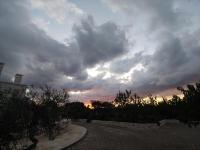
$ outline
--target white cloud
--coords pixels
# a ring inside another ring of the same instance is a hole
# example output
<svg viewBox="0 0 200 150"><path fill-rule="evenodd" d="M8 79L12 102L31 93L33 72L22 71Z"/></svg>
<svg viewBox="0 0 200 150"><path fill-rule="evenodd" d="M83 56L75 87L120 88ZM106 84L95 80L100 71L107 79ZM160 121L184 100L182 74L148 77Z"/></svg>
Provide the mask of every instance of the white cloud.
<svg viewBox="0 0 200 150"><path fill-rule="evenodd" d="M49 28L48 27L50 23L50 22L45 20L42 18L33 18L32 22L41 29L43 29L47 34L49 30Z"/></svg>
<svg viewBox="0 0 200 150"><path fill-rule="evenodd" d="M32 3L33 8L38 8L42 10L50 17L56 20L57 22L62 23L68 18L66 17L75 16L81 16L85 13L73 3L68 1L69 0L31 0L31 5Z"/></svg>

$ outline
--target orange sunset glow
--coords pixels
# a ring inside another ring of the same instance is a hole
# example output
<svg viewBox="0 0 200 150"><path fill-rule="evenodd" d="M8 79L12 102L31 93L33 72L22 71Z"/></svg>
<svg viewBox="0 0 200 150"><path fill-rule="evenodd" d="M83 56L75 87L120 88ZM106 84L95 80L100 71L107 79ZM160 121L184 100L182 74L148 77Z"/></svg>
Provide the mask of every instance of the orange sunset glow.
<svg viewBox="0 0 200 150"><path fill-rule="evenodd" d="M61 149L80 150L200 150L200 23L200 0L0 0L0 150L57 150Z"/></svg>

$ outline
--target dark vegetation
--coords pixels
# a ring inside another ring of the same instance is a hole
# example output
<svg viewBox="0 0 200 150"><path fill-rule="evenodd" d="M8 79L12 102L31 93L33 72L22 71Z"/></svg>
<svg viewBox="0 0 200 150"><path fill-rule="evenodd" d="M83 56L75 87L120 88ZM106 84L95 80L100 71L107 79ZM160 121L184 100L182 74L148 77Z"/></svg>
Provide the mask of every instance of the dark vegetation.
<svg viewBox="0 0 200 150"><path fill-rule="evenodd" d="M35 148L38 142L35 135L44 134L48 136L49 140L53 140L59 131L59 127L57 122L61 120L63 115L63 107L59 105L64 103L68 101L69 95L65 91L61 91L53 89L47 86L41 88L36 91L34 90L25 95L25 90L5 90L0 92L0 149L6 150L15 149L31 149ZM32 143L32 145L26 145L21 141L24 139L29 139Z"/></svg>
<svg viewBox="0 0 200 150"><path fill-rule="evenodd" d="M194 85L189 85L185 88L179 87L178 90L180 90L184 96L182 99L175 95L173 96L171 100L167 100L163 97L163 101L158 102L156 97L150 95L147 102L141 97L136 94L132 94L131 91L119 92L113 102L91 101L93 109L88 108L82 102L69 102L69 97L68 93L62 90L56 90L46 86L37 90L32 90L27 94L21 91L6 91L0 92L0 149L10 150L11 149L32 149L36 146L38 141L35 135L44 134L48 136L49 140L53 140L60 131L59 125L59 121L65 118L74 120L81 119L87 119L87 123L93 120L107 120L111 121L134 122L146 123L149 122L157 123L163 119L177 119L190 125L191 123L200 121L200 81ZM31 140L33 145L25 146L20 144L20 140L27 139Z"/></svg>
<svg viewBox="0 0 200 150"><path fill-rule="evenodd" d="M82 119L86 118L89 114L90 109L85 107L85 105L81 102L73 102L71 103L67 103L65 104L64 113L66 116L64 117L72 119L73 120Z"/></svg>
<svg viewBox="0 0 200 150"><path fill-rule="evenodd" d="M177 89L182 92L184 97L182 99L176 95L175 95L169 100L163 97L163 100L158 103L157 98L151 95L148 96L148 101L144 99L136 94L132 94L131 91L126 90L125 92L119 92L116 96L115 100L113 102L109 102L93 101L91 102L93 109L87 109L82 103L82 107L76 107L77 104L69 104L75 106L73 114L71 114L71 118L75 117L76 119L80 119L87 118L87 122L91 122L93 120L106 120L113 121L132 122L145 123L149 122L154 123L159 123L160 120L167 119L176 119L189 125L196 122L200 122L200 82L193 85L187 85L186 88L178 87Z"/></svg>

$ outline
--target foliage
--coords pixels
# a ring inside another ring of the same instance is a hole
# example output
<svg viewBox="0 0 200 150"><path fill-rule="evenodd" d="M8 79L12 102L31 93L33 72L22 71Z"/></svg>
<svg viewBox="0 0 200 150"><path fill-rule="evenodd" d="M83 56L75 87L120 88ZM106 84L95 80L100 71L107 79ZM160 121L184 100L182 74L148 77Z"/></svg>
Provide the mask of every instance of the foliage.
<svg viewBox="0 0 200 150"><path fill-rule="evenodd" d="M100 120L112 120L116 121L137 122L143 122L141 123L149 122L153 122L157 123L163 119L177 119L184 122L189 123L195 121L200 121L200 84L199 82L194 85L187 85L186 88L178 87L178 89L183 93L184 97L181 99L179 96L175 95L169 100L163 97L163 100L158 102L157 97L150 94L147 99L149 100L144 99L136 94L131 94L132 92L127 90L124 92L119 91L116 95L116 97L113 102L109 102L93 101L91 102L93 109L88 110L86 114L84 111L76 111L76 116L85 116L89 121L93 119ZM78 110L74 105L74 110ZM84 107L78 108L84 110ZM83 113L82 115L78 113Z"/></svg>
<svg viewBox="0 0 200 150"><path fill-rule="evenodd" d="M46 86L36 90L32 90L28 93L26 93L22 90L10 90L0 91L0 149L10 150L11 149L24 149L24 144L20 144L23 139L28 139L34 143L25 149L30 149L35 148L38 141L35 137L35 135L40 133L44 131L48 136L50 140L54 139L57 131L59 130L57 122L62 119L63 115L63 107L60 106L68 101L69 97L68 93L62 90L56 90Z"/></svg>
<svg viewBox="0 0 200 150"><path fill-rule="evenodd" d="M39 94L38 96L37 94L37 99L39 99L40 103L40 105L38 106L40 109L40 115L41 113L40 120L40 125L44 130L48 136L49 138L49 140L53 140L55 137L55 136L59 129L56 123L56 122L60 121L62 117L62 113L61 108L59 105L59 104L63 104L67 102L68 102L69 95L68 94L66 91L58 90L52 88L48 86L45 86L40 88L41 90Z"/></svg>
<svg viewBox="0 0 200 150"><path fill-rule="evenodd" d="M11 149L17 149L20 144L20 140L25 138L30 140L34 143L29 147L35 147L37 143L35 136L37 134L44 131L48 136L50 140L54 139L59 129L57 124L62 118L81 119L86 118L89 123L92 119L103 120L108 120L132 122L157 122L163 119L176 119L191 124L191 122L196 122L200 121L200 82L188 85L184 88L179 86L178 89L182 92L184 97L182 99L175 94L169 101L163 97L163 101L159 102L157 101L157 97L150 95L148 97L148 102L136 94L132 94L132 92L127 90L124 92L119 92L113 102L92 101L91 103L94 109L90 109L80 102L75 102L69 103L69 97L68 93L62 90L56 90L46 86L36 90L33 90L26 94L18 91L11 92L11 90L0 92L0 149L10 150ZM20 149L24 149L22 144Z"/></svg>
<svg viewBox="0 0 200 150"><path fill-rule="evenodd" d="M126 90L125 92L120 92L120 90L118 94L117 94L115 99L114 102L117 106L124 107L127 103L128 105L131 95L131 91Z"/></svg>
<svg viewBox="0 0 200 150"><path fill-rule="evenodd" d="M87 118L85 117L89 114L87 114L88 108L86 108L82 102L73 102L71 103L66 103L65 106L65 113L67 116L68 117L72 119L80 119Z"/></svg>
<svg viewBox="0 0 200 150"><path fill-rule="evenodd" d="M95 101L91 101L91 104L94 109L107 108L113 108L114 106L112 103L108 102Z"/></svg>
<svg viewBox="0 0 200 150"><path fill-rule="evenodd" d="M194 85L190 85L192 84L187 85L187 87L186 88L178 87L178 88L183 94L184 95L183 100L185 102L184 109L184 114L185 118L184 119L188 121L189 120L200 120L200 82L198 82Z"/></svg>
<svg viewBox="0 0 200 150"><path fill-rule="evenodd" d="M0 97L0 140L1 146L0 144L0 149L17 149L17 145L22 147L24 146L19 144L19 140L23 138L30 138L31 141L33 141L33 144L36 145L37 141L34 137L36 133L37 125L37 120L35 120L35 111L34 113L35 107L35 103L31 101L20 92L19 91L15 91L11 94L10 91L3 91L5 92L1 92Z"/></svg>

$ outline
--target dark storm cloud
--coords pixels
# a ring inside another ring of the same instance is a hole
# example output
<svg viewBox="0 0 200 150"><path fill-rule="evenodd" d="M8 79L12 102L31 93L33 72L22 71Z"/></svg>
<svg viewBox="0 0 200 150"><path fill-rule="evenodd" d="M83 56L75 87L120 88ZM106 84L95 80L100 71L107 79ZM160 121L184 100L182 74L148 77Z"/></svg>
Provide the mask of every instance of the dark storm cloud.
<svg viewBox="0 0 200 150"><path fill-rule="evenodd" d="M188 60L186 53L183 49L181 42L178 38L170 37L162 44L162 45L158 47L158 49L154 54L151 62L148 66L150 67L149 71L150 70L154 72L159 75L166 75L164 74L172 73L178 71L178 69L184 65Z"/></svg>
<svg viewBox="0 0 200 150"><path fill-rule="evenodd" d="M24 0L4 0L0 2L0 42L0 61L6 63L6 68L2 75L11 77L16 73L21 73L25 75L24 79L26 83L33 84L64 84L59 80L63 80L64 76L70 76L77 80L86 80L88 76L86 70L87 67L92 66L100 62L110 60L122 54L126 51L125 45L126 41L124 34L114 23L106 23L100 26L95 26L92 17L89 17L82 20L81 24L74 27L75 40L67 46L51 38L42 30L32 23L31 18L29 15L29 8L30 6L28 2ZM108 34L108 30L111 34Z"/></svg>
<svg viewBox="0 0 200 150"><path fill-rule="evenodd" d="M127 72L138 64L142 64L145 69L139 70L135 70L132 75L132 81L129 85L129 88L139 92L157 92L182 85L200 80L200 60L199 52L200 54L200 37L199 39L200 20L198 16L200 8L200 1L194 0L189 1L185 0L171 0L167 1L157 0L104 0L114 11L121 11L125 13L129 19L133 21L133 29L140 30L140 26L148 28L143 34L148 36L147 41L151 39L152 44L155 44L157 48L151 55L144 53L136 53L134 56L116 61L113 62L110 67L112 72L123 73ZM136 36L135 38L136 42L138 40Z"/></svg>
<svg viewBox="0 0 200 150"><path fill-rule="evenodd" d="M130 88L132 88L136 89L140 91L148 91L152 92L159 91L172 88L186 84L190 82L194 82L198 80L200 80L200 65L199 67L200 61L200 45L199 41L196 41L196 43L192 43L186 42L188 43L187 47L183 45L186 45L183 42L189 41L187 39L168 36L168 38L164 41L162 45L160 45L153 55L149 56L149 60L147 64L143 64L146 70L147 71L141 70L143 71L135 71L132 76L133 81L131 86L130 84ZM200 37L193 35L193 34L189 36L192 37L196 39Z"/></svg>
<svg viewBox="0 0 200 150"><path fill-rule="evenodd" d="M132 56L126 55L129 44L123 30L112 22L108 22L101 25L97 25L91 16L86 17L81 19L80 23L73 26L73 39L67 46L51 38L42 30L32 23L31 16L29 16L30 10L30 4L25 0L0 0L0 62L6 63L6 67L2 74L8 78L12 76L16 73L20 73L24 74L24 81L29 84L49 84L58 86L65 88L77 90L103 89L105 93L111 93L116 92L120 89L130 88L136 91L141 92L145 91L154 92L182 85L186 83L195 81L200 79L200 34L198 18L189 18L192 13L185 15L186 13L182 7L182 0L169 0L165 1L157 0L106 0L113 8L121 10L127 14L129 18L136 19L137 25L132 27L140 33L142 27L148 24L150 28L143 33L146 36L150 37L152 41L159 45L152 54L148 54L143 51ZM110 70L115 76L105 79L106 71L102 69L103 73L93 78L88 76L86 69L94 66L97 64L102 64L105 62L110 62ZM138 64L142 64L145 69L139 70L135 70L132 75L132 82L123 85L117 77L123 73L129 72L131 68L135 67ZM190 26L182 21L191 21ZM194 13L198 13L200 9L195 9ZM120 58L123 54L126 58ZM137 38L132 35L136 42ZM195 25L191 24L195 21Z"/></svg>
<svg viewBox="0 0 200 150"><path fill-rule="evenodd" d="M74 26L75 37L77 40L80 49L80 53L83 57L83 61L84 65L91 66L104 61L110 61L111 59L121 55L127 52L127 47L126 49L128 43L126 39L125 34L122 30L120 30L116 24L110 22L103 24L99 26L96 26L92 17L90 15L86 20L82 20L81 25L82 26Z"/></svg>
<svg viewBox="0 0 200 150"><path fill-rule="evenodd" d="M10 68L9 72L13 73L16 72L30 75L35 74L34 78L29 78L29 76L26 76L27 81L39 82L46 81L47 79L51 82L55 78L56 74L63 73L67 75L74 75L77 71L82 69L80 62L76 60L76 54L71 47L67 47L52 39L45 34L42 30L38 29L35 25L31 23L31 19L28 15L28 4L24 1L14 1L8 0L10 1L0 1L0 12L1 16L0 23L0 31L1 35L0 40L0 49L1 53L0 58L1 61L6 63L6 67Z"/></svg>

